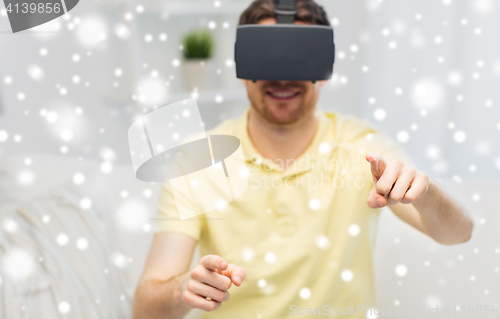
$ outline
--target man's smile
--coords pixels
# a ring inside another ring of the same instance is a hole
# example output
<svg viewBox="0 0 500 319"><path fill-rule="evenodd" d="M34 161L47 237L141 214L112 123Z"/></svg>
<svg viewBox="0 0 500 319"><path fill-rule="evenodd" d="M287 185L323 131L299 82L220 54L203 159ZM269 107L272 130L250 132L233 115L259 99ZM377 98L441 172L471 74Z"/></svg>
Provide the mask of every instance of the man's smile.
<svg viewBox="0 0 500 319"><path fill-rule="evenodd" d="M266 95L270 96L273 100L280 101L288 101L293 99L300 95L300 91L295 89L271 89L266 91Z"/></svg>

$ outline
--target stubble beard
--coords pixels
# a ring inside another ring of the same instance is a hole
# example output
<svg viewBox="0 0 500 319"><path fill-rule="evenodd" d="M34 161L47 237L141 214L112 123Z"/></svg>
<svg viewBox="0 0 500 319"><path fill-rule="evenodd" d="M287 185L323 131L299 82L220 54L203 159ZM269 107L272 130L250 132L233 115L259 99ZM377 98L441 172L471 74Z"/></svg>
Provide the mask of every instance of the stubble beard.
<svg viewBox="0 0 500 319"><path fill-rule="evenodd" d="M268 104L263 101L261 101L262 108L257 107L253 106L254 110L266 121L271 124L276 125L284 126L293 124L297 122L305 116L306 111L306 107L302 105L292 110L284 110L282 111L278 108L277 112L286 112L286 116L282 116L276 115L276 110L274 113Z"/></svg>

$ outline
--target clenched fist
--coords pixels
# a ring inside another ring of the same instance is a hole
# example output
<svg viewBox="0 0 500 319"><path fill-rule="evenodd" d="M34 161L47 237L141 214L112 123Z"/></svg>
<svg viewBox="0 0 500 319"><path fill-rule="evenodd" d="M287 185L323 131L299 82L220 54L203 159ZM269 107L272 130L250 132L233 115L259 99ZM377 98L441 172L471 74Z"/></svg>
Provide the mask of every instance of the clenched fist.
<svg viewBox="0 0 500 319"><path fill-rule="evenodd" d="M240 286L246 275L245 269L229 263L221 257L214 255L206 255L200 259L199 264L192 269L188 280L183 292L183 301L191 308L196 308L208 311L212 311L218 309L221 305L221 303L228 300L230 296L228 290L233 282L236 286Z"/></svg>
<svg viewBox="0 0 500 319"><path fill-rule="evenodd" d="M398 203L408 204L413 202L424 196L427 191L429 183L429 176L424 172L418 171L412 167L404 165L401 160L388 160L379 154L375 153L366 154L366 159L371 165L371 171L374 183L374 187L370 192L367 202L370 208L379 208L394 205Z"/></svg>

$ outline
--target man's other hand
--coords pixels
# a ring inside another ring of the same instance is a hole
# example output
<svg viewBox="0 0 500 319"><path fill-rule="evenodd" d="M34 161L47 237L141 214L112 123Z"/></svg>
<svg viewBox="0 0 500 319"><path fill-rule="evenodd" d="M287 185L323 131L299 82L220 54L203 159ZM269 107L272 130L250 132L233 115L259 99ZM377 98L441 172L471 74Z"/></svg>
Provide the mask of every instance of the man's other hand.
<svg viewBox="0 0 500 319"><path fill-rule="evenodd" d="M189 278L183 290L183 301L191 308L197 308L206 311L212 311L218 309L222 303L228 300L230 296L228 290L233 282L237 286L241 285L246 275L246 270L233 264L229 264L226 260L216 255L206 255L201 258L199 263L191 270Z"/></svg>

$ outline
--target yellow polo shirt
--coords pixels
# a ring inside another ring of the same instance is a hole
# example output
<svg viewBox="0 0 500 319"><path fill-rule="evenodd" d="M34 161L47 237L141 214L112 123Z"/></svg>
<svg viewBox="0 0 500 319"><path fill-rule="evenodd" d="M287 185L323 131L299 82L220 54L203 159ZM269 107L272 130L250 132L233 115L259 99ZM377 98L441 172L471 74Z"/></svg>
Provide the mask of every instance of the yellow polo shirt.
<svg viewBox="0 0 500 319"><path fill-rule="evenodd" d="M367 207L367 198L373 184L369 163L364 158L368 152L377 152L390 159L400 159L406 164L414 166L407 154L392 138L369 123L354 116L318 111L319 124L312 142L304 154L284 172L273 162L262 157L252 144L247 131L248 109L240 118L224 121L207 134L224 134L236 136L241 142L249 174L247 190L238 198L223 207L181 222L169 184L164 183L160 194L155 232L176 232L185 234L197 240L202 255L215 254L246 269L247 275L241 287L232 286L230 290L231 298L216 311L204 313L204 318L230 319L257 318L295 318L301 314L311 317L338 316L350 318L365 318L366 307L375 307L372 253L380 210Z"/></svg>

